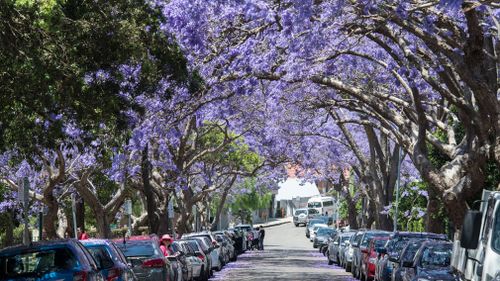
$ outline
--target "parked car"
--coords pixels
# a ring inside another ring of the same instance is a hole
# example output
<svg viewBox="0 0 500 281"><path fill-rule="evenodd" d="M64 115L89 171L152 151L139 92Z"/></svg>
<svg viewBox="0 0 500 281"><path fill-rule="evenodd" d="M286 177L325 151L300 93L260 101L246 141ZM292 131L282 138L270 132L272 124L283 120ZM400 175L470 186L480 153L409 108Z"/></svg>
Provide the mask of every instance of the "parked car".
<svg viewBox="0 0 500 281"><path fill-rule="evenodd" d="M401 251L407 243L408 239L421 239L423 240L428 239L444 241L448 241L446 235L442 234L429 233L421 232L397 232L392 234L391 234L388 241L384 247L380 249L380 254L378 258L377 263L375 275L375 279L379 281L390 281L391 279L392 271L394 267L394 263L388 260L390 256L397 260L399 255Z"/></svg>
<svg viewBox="0 0 500 281"><path fill-rule="evenodd" d="M403 281L425 280L434 281L440 280L445 281L458 281L459 279L453 272L450 266L451 258L453 250L453 244L449 242L435 241L427 241L422 244L415 257L413 262L406 264L412 270L406 270L403 276Z"/></svg>
<svg viewBox="0 0 500 281"><path fill-rule="evenodd" d="M334 263L342 265L345 258L345 250L348 246L349 241L351 237L356 233L354 232L342 232L337 234L333 239L329 241L328 246L327 256L328 260L328 264L331 265Z"/></svg>
<svg viewBox="0 0 500 281"><path fill-rule="evenodd" d="M319 228L317 231L315 236L313 240L313 248L318 248L322 246L327 244L329 239L333 238L336 234L338 232L334 229L327 227L325 228Z"/></svg>
<svg viewBox="0 0 500 281"><path fill-rule="evenodd" d="M210 257L208 249L204 250L203 243L196 239L191 239L187 238L189 239L182 240L187 242L192 248L195 252L196 256L203 262L202 271L203 271L202 276L200 279L204 281L208 280L212 275L212 270L211 257Z"/></svg>
<svg viewBox="0 0 500 281"><path fill-rule="evenodd" d="M317 224L324 223L324 221L320 219L312 219L310 220L309 220L306 226L306 228L305 233L307 238L310 238L310 234L312 233L312 229L316 223Z"/></svg>
<svg viewBox="0 0 500 281"><path fill-rule="evenodd" d="M225 248L227 249L228 253L228 260L227 262L231 261L235 261L237 259L237 255L236 250L234 246L234 241L228 237L227 233L223 231L218 231L220 232L214 232L213 234L215 235L218 242L220 244Z"/></svg>
<svg viewBox="0 0 500 281"><path fill-rule="evenodd" d="M364 232L362 231L357 231L349 240L349 244L346 248L344 253L345 261L345 266L346 272L351 272L352 270L353 261L354 255L354 250L360 245L358 244Z"/></svg>
<svg viewBox="0 0 500 281"><path fill-rule="evenodd" d="M378 253L377 249L385 247L384 246L390 237L384 236L380 237L376 236L370 239L369 245L366 249L362 249L363 253L363 259L361 262L361 280L369 281L374 279L375 275L375 271Z"/></svg>
<svg viewBox="0 0 500 281"><path fill-rule="evenodd" d="M222 265L224 266L228 263L229 263L231 255L230 251L230 247L229 244L225 241L223 235L219 234L214 236L217 242L220 247L220 250L222 258Z"/></svg>
<svg viewBox="0 0 500 281"><path fill-rule="evenodd" d="M213 270L219 271L222 269L223 265L223 258L221 254L221 251L220 246L210 233L206 232L202 232L204 233L193 233L185 235L184 237L189 238L194 238L198 239L203 243L205 244L208 249L208 253L211 257L211 265Z"/></svg>
<svg viewBox="0 0 500 281"><path fill-rule="evenodd" d="M252 244L253 238L258 237L259 237L258 233L251 225L245 224L241 224L234 227L237 230L243 231L245 233L246 243L246 249L250 249L252 248Z"/></svg>
<svg viewBox="0 0 500 281"><path fill-rule="evenodd" d="M202 271L204 263L195 253L195 250L191 248L191 246L185 241L176 241L172 244L172 248L175 252L178 258L181 262L183 266L183 280L193 280L196 278L198 281L203 275Z"/></svg>
<svg viewBox="0 0 500 281"><path fill-rule="evenodd" d="M123 254L112 241L100 239L92 239L90 240L84 240L80 241L86 249L90 252L101 271L101 273L106 281L132 281L137 280L137 278L132 270L128 265L126 258Z"/></svg>
<svg viewBox="0 0 500 281"><path fill-rule="evenodd" d="M98 281L104 281L104 278L100 272L100 269L89 252L77 241L72 240L66 240L35 242L28 246L14 246L5 248L0 251L0 280L18 280L22 281L29 280L50 280L71 281L75 280Z"/></svg>
<svg viewBox="0 0 500 281"><path fill-rule="evenodd" d="M293 221L295 226L297 227L301 224L303 224L305 226L307 225L308 211L307 207L302 209L296 209L293 216Z"/></svg>
<svg viewBox="0 0 500 281"><path fill-rule="evenodd" d="M407 244L403 249L399 255L398 259L394 259L394 257L389 258L392 263L393 261L395 265L393 269L391 277L391 281L402 281L402 276L406 274L406 270L411 269L412 263L417 252L420 247L424 242L424 240L414 239L416 240L409 240Z"/></svg>
<svg viewBox="0 0 500 281"><path fill-rule="evenodd" d="M357 244L357 247L354 248L353 256L352 271L354 277L359 278L361 277L362 270L361 266L365 255L367 255L367 249L369 245L370 239L376 236L379 237L389 237L390 233L385 231L375 230L364 231Z"/></svg>
<svg viewBox="0 0 500 281"><path fill-rule="evenodd" d="M245 252L246 252L247 248L246 234L243 233L243 231L236 229L228 229L228 232L232 234L232 239L235 243L234 244L237 255L239 255Z"/></svg>
<svg viewBox="0 0 500 281"><path fill-rule="evenodd" d="M328 225L323 223L319 223L321 224L315 224L313 227L309 238L311 242L313 242L316 236L317 232L320 228L328 228Z"/></svg>
<svg viewBox="0 0 500 281"><path fill-rule="evenodd" d="M176 274L170 262L163 254L159 246L159 239L155 236L133 236L125 240L115 240L115 243L125 256L133 271L140 281L150 281L154 280L163 281L169 281L178 280Z"/></svg>

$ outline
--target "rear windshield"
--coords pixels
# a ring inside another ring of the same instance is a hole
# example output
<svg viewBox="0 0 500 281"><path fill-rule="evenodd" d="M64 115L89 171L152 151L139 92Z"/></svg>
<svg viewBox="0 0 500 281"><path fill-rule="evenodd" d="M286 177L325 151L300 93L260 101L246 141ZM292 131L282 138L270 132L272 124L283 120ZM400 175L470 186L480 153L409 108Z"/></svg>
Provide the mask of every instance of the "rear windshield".
<svg viewBox="0 0 500 281"><path fill-rule="evenodd" d="M333 231L335 230L328 228L320 228L319 230L318 228L317 235L320 236L324 236L329 235L335 232Z"/></svg>
<svg viewBox="0 0 500 281"><path fill-rule="evenodd" d="M79 263L73 254L71 250L65 247L57 248L43 250L39 249L28 253L23 253L11 256L6 256L0 257L0 279L33 278L42 278L46 273L53 272L61 272L71 270L79 266Z"/></svg>
<svg viewBox="0 0 500 281"><path fill-rule="evenodd" d="M308 212L310 214L319 214L319 211L315 209L309 209Z"/></svg>
<svg viewBox="0 0 500 281"><path fill-rule="evenodd" d="M297 216L301 214L307 214L307 210L296 210L295 213L296 217Z"/></svg>
<svg viewBox="0 0 500 281"><path fill-rule="evenodd" d="M310 226L312 226L316 224L322 223L324 222L323 220L315 219L314 220L310 220L309 223Z"/></svg>
<svg viewBox="0 0 500 281"><path fill-rule="evenodd" d="M443 245L441 246L437 246L433 247L425 248L422 254L421 263L422 267L426 268L431 267L446 267L450 266L451 255L452 253L452 245Z"/></svg>
<svg viewBox="0 0 500 281"><path fill-rule="evenodd" d="M128 243L122 244L117 244L118 248L121 250L126 257L152 256L159 255L159 250L154 247L153 242L146 242L130 241L126 242Z"/></svg>

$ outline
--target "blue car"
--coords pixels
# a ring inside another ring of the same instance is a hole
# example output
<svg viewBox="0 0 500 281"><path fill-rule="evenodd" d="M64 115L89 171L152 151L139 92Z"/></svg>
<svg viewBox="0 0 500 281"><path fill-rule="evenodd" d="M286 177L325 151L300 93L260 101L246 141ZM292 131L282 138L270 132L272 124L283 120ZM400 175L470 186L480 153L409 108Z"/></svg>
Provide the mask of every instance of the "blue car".
<svg viewBox="0 0 500 281"><path fill-rule="evenodd" d="M77 241L72 240L47 241L34 243L28 246L16 246L5 248L0 251L0 280L11 281L46 281L50 280L65 281L105 281L99 269L90 253Z"/></svg>
<svg viewBox="0 0 500 281"><path fill-rule="evenodd" d="M136 281L137 279L131 269L128 265L125 257L123 254L112 241L97 239L93 239L91 240L86 240L80 241L83 245L92 255L98 266L101 270L101 273L106 281Z"/></svg>

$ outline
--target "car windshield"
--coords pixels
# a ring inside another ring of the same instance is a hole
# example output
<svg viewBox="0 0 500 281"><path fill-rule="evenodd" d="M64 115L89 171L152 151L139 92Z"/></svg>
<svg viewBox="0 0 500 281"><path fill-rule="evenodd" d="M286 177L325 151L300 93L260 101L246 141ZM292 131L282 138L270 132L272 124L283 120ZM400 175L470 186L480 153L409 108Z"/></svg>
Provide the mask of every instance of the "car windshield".
<svg viewBox="0 0 500 281"><path fill-rule="evenodd" d="M320 202L309 202L308 204L308 208L320 208L322 207L322 203Z"/></svg>
<svg viewBox="0 0 500 281"><path fill-rule="evenodd" d="M422 253L421 264L423 268L430 267L446 267L450 266L450 263L452 251L452 247L449 243L448 245L443 245L425 248Z"/></svg>
<svg viewBox="0 0 500 281"><path fill-rule="evenodd" d="M315 209L309 209L308 212L309 215L312 215L319 214L319 211Z"/></svg>
<svg viewBox="0 0 500 281"><path fill-rule="evenodd" d="M127 243L123 244L121 243L116 245L122 250L122 251L125 256L128 257L152 256L159 255L159 253L155 246L154 248L153 242L147 241L128 241Z"/></svg>
<svg viewBox="0 0 500 281"><path fill-rule="evenodd" d="M329 228L319 228L317 232L317 236L326 236L331 235L334 231L333 229Z"/></svg>
<svg viewBox="0 0 500 281"><path fill-rule="evenodd" d="M4 256L0 257L0 280L7 280L11 279L21 280L28 280L24 278L31 277L29 280L42 279L43 275L50 272L62 272L67 271L79 266L79 263L71 251L65 247L59 247L61 248L46 249L42 250L40 249L26 253L17 253L10 256Z"/></svg>
<svg viewBox="0 0 500 281"><path fill-rule="evenodd" d="M418 241L416 242L410 242L404 250L403 257L402 255L402 260L408 262L412 262L414 259L415 255L420 247L422 243L423 242Z"/></svg>
<svg viewBox="0 0 500 281"><path fill-rule="evenodd" d="M199 251L200 250L199 247L198 243L195 241L190 240L186 242L196 251Z"/></svg>
<svg viewBox="0 0 500 281"><path fill-rule="evenodd" d="M307 214L307 210L296 210L295 213L296 217L297 216L301 214Z"/></svg>

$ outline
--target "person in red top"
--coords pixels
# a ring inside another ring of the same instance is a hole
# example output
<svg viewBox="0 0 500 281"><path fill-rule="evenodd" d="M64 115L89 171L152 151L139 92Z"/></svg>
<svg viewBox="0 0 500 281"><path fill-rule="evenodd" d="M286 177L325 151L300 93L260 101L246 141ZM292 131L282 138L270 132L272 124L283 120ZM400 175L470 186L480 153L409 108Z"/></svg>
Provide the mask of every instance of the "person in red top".
<svg viewBox="0 0 500 281"><path fill-rule="evenodd" d="M77 234L78 240L85 240L89 239L89 238L86 232L84 230L83 233L80 227L78 228L77 229Z"/></svg>
<svg viewBox="0 0 500 281"><path fill-rule="evenodd" d="M168 256L172 254L171 247L173 240L170 235L166 234L164 235L163 235L160 241L160 248L164 256Z"/></svg>

